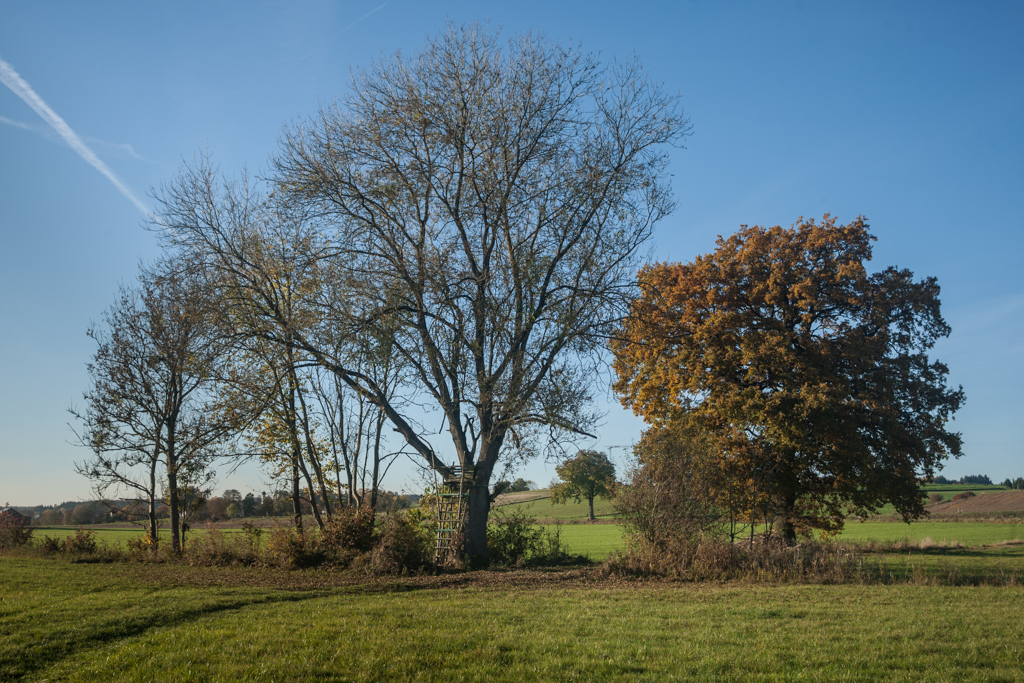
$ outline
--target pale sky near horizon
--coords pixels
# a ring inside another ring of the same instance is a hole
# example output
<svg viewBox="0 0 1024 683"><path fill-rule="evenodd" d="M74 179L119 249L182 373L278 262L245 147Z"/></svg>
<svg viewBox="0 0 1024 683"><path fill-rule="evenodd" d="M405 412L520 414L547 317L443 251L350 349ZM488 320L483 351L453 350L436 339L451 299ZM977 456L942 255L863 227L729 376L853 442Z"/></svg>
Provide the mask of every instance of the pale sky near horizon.
<svg viewBox="0 0 1024 683"><path fill-rule="evenodd" d="M132 280L139 262L157 255L156 237L141 226L153 189L204 148L227 173L264 168L283 126L315 112L348 88L350 70L398 50L411 54L447 23L486 22L510 34L534 28L556 42L576 41L605 58L636 55L656 81L679 93L694 130L684 149L673 151L671 168L679 209L657 227L652 252L657 260L688 261L743 224L790 225L800 216L836 215L842 223L865 214L876 237L874 267L895 265L938 278L952 336L934 349L968 397L952 426L964 435L965 455L942 471L948 477L984 473L996 480L1024 475L1024 275L1024 125L1024 4L924 2L634 2L415 2L411 0L273 3L20 3L0 0L0 279L4 294L0 307L0 504L35 505L90 498L89 484L72 469L87 454L73 445L67 409L86 389L86 364L95 348L84 332L111 302L119 282ZM594 448L635 443L643 425L608 398L606 423ZM217 489L267 490L266 481L253 466L222 475ZM384 482L392 490L416 490L412 467L401 465ZM554 477L553 465L538 460L518 473L543 485Z"/></svg>

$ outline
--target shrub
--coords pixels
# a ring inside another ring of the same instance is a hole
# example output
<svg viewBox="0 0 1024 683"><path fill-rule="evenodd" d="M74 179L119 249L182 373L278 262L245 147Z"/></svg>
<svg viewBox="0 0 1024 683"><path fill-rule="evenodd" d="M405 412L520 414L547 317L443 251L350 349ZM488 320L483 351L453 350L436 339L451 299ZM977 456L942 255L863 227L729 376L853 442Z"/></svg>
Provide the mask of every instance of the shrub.
<svg viewBox="0 0 1024 683"><path fill-rule="evenodd" d="M157 551L158 545L157 540L151 537L148 530L146 533L127 541L126 546L129 556L136 559L140 558Z"/></svg>
<svg viewBox="0 0 1024 683"><path fill-rule="evenodd" d="M82 555L95 553L97 549L96 534L95 530L88 530L81 527L76 531L74 536L69 537L64 541L63 550L68 553L76 555Z"/></svg>
<svg viewBox="0 0 1024 683"><path fill-rule="evenodd" d="M534 525L535 520L526 516L520 509L507 513L495 512L495 522L489 525L487 530L488 552L491 563L508 566L521 566L525 563L541 541L542 530Z"/></svg>
<svg viewBox="0 0 1024 683"><path fill-rule="evenodd" d="M591 564L590 559L584 555L570 553L561 540L560 529L560 524L556 524L554 531L544 531L529 560L530 564L546 566Z"/></svg>
<svg viewBox="0 0 1024 683"><path fill-rule="evenodd" d="M968 491L955 495L952 500L957 501L964 500L977 496L972 492Z"/></svg>
<svg viewBox="0 0 1024 683"><path fill-rule="evenodd" d="M254 552L249 542L244 538L230 538L210 523L206 527L205 533L195 535L183 554L186 561L192 566L228 566L239 565L248 566L256 563L259 558L258 553Z"/></svg>
<svg viewBox="0 0 1024 683"><path fill-rule="evenodd" d="M933 492L929 497L929 504L937 504L942 502L945 500L943 495L937 492Z"/></svg>
<svg viewBox="0 0 1024 683"><path fill-rule="evenodd" d="M291 568L303 568L317 565L323 561L323 557L316 545L308 540L294 528L278 527L271 532L267 546L266 557L272 563Z"/></svg>
<svg viewBox="0 0 1024 683"><path fill-rule="evenodd" d="M384 518L380 528L377 543L371 553L369 567L372 572L378 574L402 574L418 571L426 567L432 561L430 544L432 537L417 522L417 517L405 514L391 514Z"/></svg>
<svg viewBox="0 0 1024 683"><path fill-rule="evenodd" d="M365 506L357 508L341 508L326 525L320 536L320 545L326 551L331 552L339 550L353 550L363 552L368 551L373 547L374 537L375 512L373 508Z"/></svg>
<svg viewBox="0 0 1024 683"><path fill-rule="evenodd" d="M622 514L627 534L638 543L654 552L660 549L670 555L690 551L691 546L704 538L726 536L727 524L722 505L716 505L716 496L721 496L730 486L711 456L715 449L700 435L695 435L681 420L673 424L647 430L635 450L638 465L630 473L630 485L621 487L615 497L615 507Z"/></svg>
<svg viewBox="0 0 1024 683"><path fill-rule="evenodd" d="M263 532L263 529L250 522L244 522L241 526L242 532L251 552L255 555L259 554ZM251 497L252 494L248 494L246 498Z"/></svg>
<svg viewBox="0 0 1024 683"><path fill-rule="evenodd" d="M10 509L0 512L0 550L5 550L22 547L29 543L34 530L30 527L30 519Z"/></svg>

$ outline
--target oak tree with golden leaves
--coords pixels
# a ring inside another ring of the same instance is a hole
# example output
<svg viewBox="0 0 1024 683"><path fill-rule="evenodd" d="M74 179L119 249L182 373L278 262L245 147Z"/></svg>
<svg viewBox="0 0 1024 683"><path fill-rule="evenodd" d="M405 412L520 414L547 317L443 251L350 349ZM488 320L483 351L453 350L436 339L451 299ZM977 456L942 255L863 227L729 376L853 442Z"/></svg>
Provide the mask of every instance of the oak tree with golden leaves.
<svg viewBox="0 0 1024 683"><path fill-rule="evenodd" d="M869 274L873 238L863 217L843 226L827 214L821 222L800 219L791 229L743 226L734 236L719 239L715 251L686 264L654 264L639 272L641 292L613 347L618 378L615 387L623 402L657 430L680 420L714 438L719 469L728 475L732 500L737 484L748 492L743 504L781 522L785 538L794 539L798 529L840 530L847 514L865 515L890 502L906 521L924 512L919 486L947 458L961 456L961 437L946 427L964 400L964 390L947 386L948 367L928 356L935 342L951 333L940 312L939 287L934 276L917 281L909 270L891 267Z"/></svg>

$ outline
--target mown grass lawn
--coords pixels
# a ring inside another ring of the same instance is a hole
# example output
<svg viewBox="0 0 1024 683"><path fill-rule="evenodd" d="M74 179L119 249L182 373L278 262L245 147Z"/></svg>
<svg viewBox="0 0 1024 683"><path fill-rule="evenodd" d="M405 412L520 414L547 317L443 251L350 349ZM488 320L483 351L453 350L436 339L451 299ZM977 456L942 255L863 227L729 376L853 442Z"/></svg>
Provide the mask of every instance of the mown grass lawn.
<svg viewBox="0 0 1024 683"><path fill-rule="evenodd" d="M557 530L561 540L572 554L583 555L596 562L603 561L613 552L622 548L624 544L623 536L624 530L622 526L617 524L562 524L558 525L542 525L549 534Z"/></svg>
<svg viewBox="0 0 1024 683"><path fill-rule="evenodd" d="M237 569L212 570L128 565L97 565L3 558L0 567L0 679L59 680L415 680L438 681L763 679L858 680L1024 680L1024 589L991 587L758 585L553 581L534 585L531 573L505 575L502 584L434 587L397 583L392 586L327 586L299 591L281 585L281 574Z"/></svg>
<svg viewBox="0 0 1024 683"><path fill-rule="evenodd" d="M936 544L957 542L969 546L976 546L1016 540L1024 540L1024 523L974 522L939 522L923 521L910 523L848 520L839 539L846 541L897 541L905 539L918 543L930 538Z"/></svg>

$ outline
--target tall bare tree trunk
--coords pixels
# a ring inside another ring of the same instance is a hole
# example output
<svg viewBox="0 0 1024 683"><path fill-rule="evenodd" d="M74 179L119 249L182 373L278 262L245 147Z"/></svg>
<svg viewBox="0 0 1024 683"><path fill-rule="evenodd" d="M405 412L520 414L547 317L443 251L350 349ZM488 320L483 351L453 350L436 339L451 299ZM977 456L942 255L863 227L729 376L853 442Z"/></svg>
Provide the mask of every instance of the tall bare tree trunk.
<svg viewBox="0 0 1024 683"><path fill-rule="evenodd" d="M149 482L149 533L152 550L155 552L158 547L157 506L157 469L159 462L158 456L154 455L153 459L150 461Z"/></svg>
<svg viewBox="0 0 1024 683"><path fill-rule="evenodd" d="M298 460L297 456L293 451L292 472L292 496L294 521L295 527L301 535L303 532L303 527L300 492L299 477Z"/></svg>
<svg viewBox="0 0 1024 683"><path fill-rule="evenodd" d="M381 456L380 451L383 425L384 419L383 415L378 415L376 422L371 487L370 507L376 509L377 505L380 471L380 466Z"/></svg>
<svg viewBox="0 0 1024 683"><path fill-rule="evenodd" d="M169 455L168 474L168 485L169 499L172 552L178 555L181 551L181 545L179 524L180 518L178 494L177 481L177 470L176 463L172 463Z"/></svg>
<svg viewBox="0 0 1024 683"><path fill-rule="evenodd" d="M487 522L490 506L490 498L486 477L474 477L474 482L469 489L467 517L464 532L464 552L469 561L471 566L485 566L488 562L487 539Z"/></svg>

